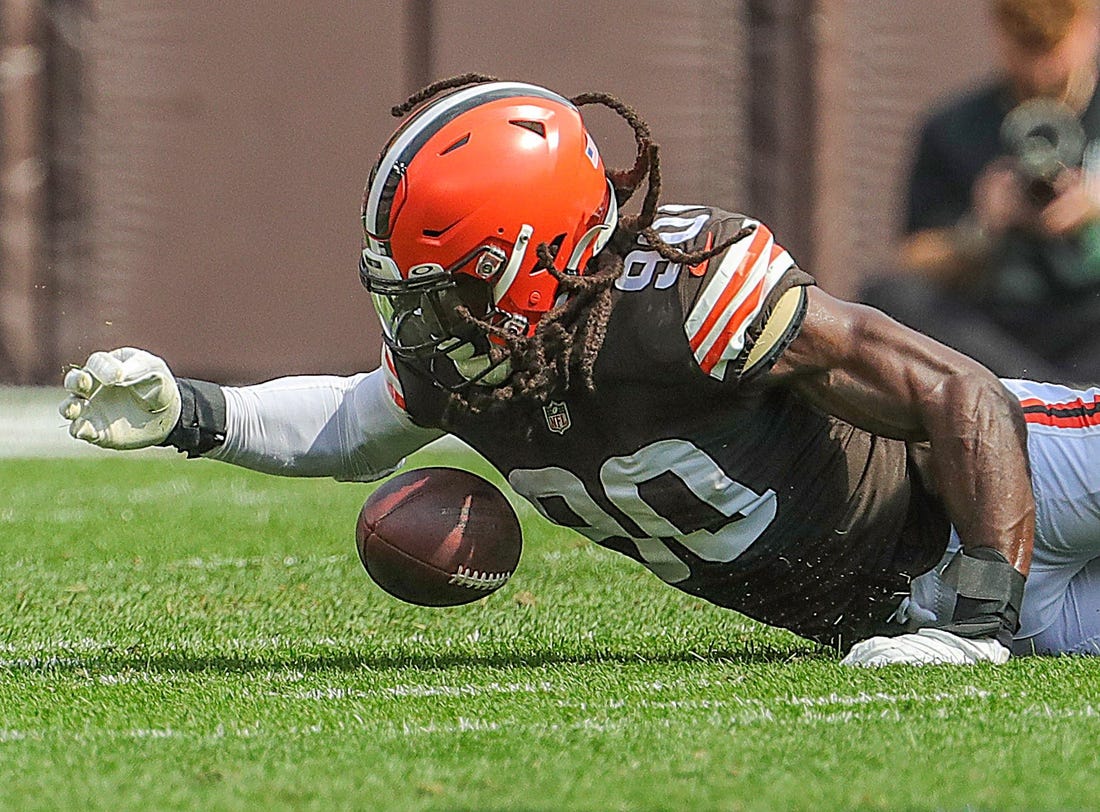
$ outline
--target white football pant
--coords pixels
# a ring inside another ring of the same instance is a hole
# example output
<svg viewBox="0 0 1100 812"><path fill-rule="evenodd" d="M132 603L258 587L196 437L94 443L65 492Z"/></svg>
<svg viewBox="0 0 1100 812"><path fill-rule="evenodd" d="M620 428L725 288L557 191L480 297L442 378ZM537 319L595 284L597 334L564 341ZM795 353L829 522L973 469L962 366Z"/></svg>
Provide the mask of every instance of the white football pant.
<svg viewBox="0 0 1100 812"><path fill-rule="evenodd" d="M1029 450L1036 506L1036 531L1035 546L1021 610L1021 627L1015 638L1014 654L1100 654L1100 388L1078 390L1060 385L1008 379L1002 383L1021 400L1027 421ZM921 621L950 620L956 595L939 579L939 573L960 546L954 530L948 552L935 570L914 580L906 614Z"/></svg>

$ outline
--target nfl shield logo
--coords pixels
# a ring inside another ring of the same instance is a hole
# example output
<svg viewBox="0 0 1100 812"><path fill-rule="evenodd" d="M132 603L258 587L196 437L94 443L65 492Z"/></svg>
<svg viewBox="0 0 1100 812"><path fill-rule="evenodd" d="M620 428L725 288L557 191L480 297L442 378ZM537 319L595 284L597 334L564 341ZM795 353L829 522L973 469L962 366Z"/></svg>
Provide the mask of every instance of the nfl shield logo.
<svg viewBox="0 0 1100 812"><path fill-rule="evenodd" d="M564 434L566 430L570 428L571 422L567 406L564 402L552 402L542 408L550 431L560 434Z"/></svg>

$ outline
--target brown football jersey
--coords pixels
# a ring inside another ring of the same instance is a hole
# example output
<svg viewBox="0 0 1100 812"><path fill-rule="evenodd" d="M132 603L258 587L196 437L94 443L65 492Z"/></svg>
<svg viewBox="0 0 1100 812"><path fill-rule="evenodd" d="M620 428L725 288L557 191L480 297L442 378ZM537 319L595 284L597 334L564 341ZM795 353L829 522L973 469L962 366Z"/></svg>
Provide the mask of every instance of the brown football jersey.
<svg viewBox="0 0 1100 812"><path fill-rule="evenodd" d="M755 226L753 232L716 257L693 267L663 259L641 239L625 260L603 346L596 363L594 391L576 383L534 411L524 407L454 417L447 428L485 456L545 517L642 563L667 583L712 602L819 641L842 646L877 630L908 591L908 580L934 566L946 547L950 527L941 504L923 488L905 443L879 437L812 409L782 387L769 385L766 372L797 333L805 310L805 288L814 283L756 220L706 207L664 206L655 225L666 241L687 252L718 244L744 226ZM415 423L439 426L446 396L412 369L390 359L392 392Z"/></svg>

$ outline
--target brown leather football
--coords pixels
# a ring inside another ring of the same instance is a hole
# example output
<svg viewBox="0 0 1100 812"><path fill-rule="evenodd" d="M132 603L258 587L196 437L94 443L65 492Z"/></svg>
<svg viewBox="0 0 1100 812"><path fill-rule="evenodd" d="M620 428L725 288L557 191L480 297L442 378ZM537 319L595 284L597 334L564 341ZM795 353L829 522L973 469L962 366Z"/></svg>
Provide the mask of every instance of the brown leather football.
<svg viewBox="0 0 1100 812"><path fill-rule="evenodd" d="M494 592L508 581L519 561L522 547L522 532L514 510L502 492L486 479L467 471L445 467L428 467L401 472L381 485L367 499L357 520L356 537L360 559L372 579L386 592L406 602L427 606L452 606L471 602Z"/></svg>

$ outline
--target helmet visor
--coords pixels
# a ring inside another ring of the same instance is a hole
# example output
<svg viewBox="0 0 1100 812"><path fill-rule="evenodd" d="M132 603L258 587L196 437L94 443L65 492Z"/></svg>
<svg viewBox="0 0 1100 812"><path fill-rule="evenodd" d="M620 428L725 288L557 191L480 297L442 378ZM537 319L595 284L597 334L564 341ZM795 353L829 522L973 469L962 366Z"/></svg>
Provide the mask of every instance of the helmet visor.
<svg viewBox="0 0 1100 812"><path fill-rule="evenodd" d="M468 276L453 277L447 275L435 286L400 292L371 291L373 302L380 319L387 342L396 353L404 356L425 357L448 351L463 343L482 345L485 339L483 332L459 313L460 306L477 319L486 319L490 311L488 285Z"/></svg>

